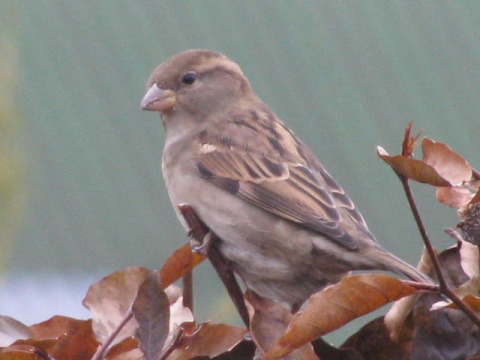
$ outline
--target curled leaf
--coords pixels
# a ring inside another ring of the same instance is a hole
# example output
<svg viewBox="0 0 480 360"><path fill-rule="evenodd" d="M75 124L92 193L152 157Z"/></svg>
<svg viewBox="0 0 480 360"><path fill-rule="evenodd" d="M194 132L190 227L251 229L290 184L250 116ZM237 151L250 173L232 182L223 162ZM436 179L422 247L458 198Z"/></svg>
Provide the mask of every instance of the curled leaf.
<svg viewBox="0 0 480 360"><path fill-rule="evenodd" d="M175 251L167 260L160 271L160 274L162 285L165 288L170 285L174 282L179 279L190 271L200 263L206 259L206 257L202 255L192 252L190 244L186 244Z"/></svg>
<svg viewBox="0 0 480 360"><path fill-rule="evenodd" d="M440 142L436 142L428 138L424 138L422 141L423 161L424 162L434 168L437 173L451 184L455 186L461 185L462 183L470 180L472 176L472 171L470 166L466 160L448 146Z"/></svg>
<svg viewBox="0 0 480 360"><path fill-rule="evenodd" d="M416 291L413 287L396 278L381 274L363 274L344 277L341 282L325 289L311 296L306 307L300 312L296 314L289 326L287 332L283 335L266 355L265 359L273 360L281 358L295 349L307 343L344 325L352 320L370 312L390 302L415 293Z"/></svg>
<svg viewBox="0 0 480 360"><path fill-rule="evenodd" d="M452 185L437 172L433 167L423 162L423 161L414 159L400 155L391 156L381 147L377 145L377 153L379 157L392 167L393 170L399 174L409 179L439 187L446 186Z"/></svg>
<svg viewBox="0 0 480 360"><path fill-rule="evenodd" d="M195 358L213 358L222 354L227 353L243 341L244 341L244 337L247 332L245 329L230 326L223 324L206 324L192 335L182 341L181 345L174 350L169 356L168 359L177 360L185 360Z"/></svg>
<svg viewBox="0 0 480 360"><path fill-rule="evenodd" d="M413 330L413 325L411 321L409 321L412 310L417 297L415 296L410 296L408 297L404 297L395 302L384 317L384 322L385 328L388 332L389 338L394 342L399 342L404 338L410 337ZM424 248L419 264L417 265L417 269L426 274L429 274L433 267L428 251Z"/></svg>
<svg viewBox="0 0 480 360"><path fill-rule="evenodd" d="M272 300L261 297L251 290L246 290L245 299L250 317L250 333L257 347L260 354L265 354L285 332L293 316L289 310L283 305ZM296 359L300 358L304 360L313 359L317 360L318 358L315 354L312 345L308 343L298 349L294 350L291 355L284 358L288 360L289 358Z"/></svg>
<svg viewBox="0 0 480 360"><path fill-rule="evenodd" d="M454 208L460 208L466 205L472 201L473 195L468 189L458 186L453 186L451 187L438 187L436 191L436 197L438 201L444 204Z"/></svg>
<svg viewBox="0 0 480 360"><path fill-rule="evenodd" d="M95 284L91 285L82 304L92 312L93 330L98 340L102 343L113 333L124 320L138 292L139 287L150 273L150 269L130 267L121 271L117 271L107 276ZM125 338L133 335L138 325L136 320L132 318L124 325L112 344L113 345L119 342Z"/></svg>

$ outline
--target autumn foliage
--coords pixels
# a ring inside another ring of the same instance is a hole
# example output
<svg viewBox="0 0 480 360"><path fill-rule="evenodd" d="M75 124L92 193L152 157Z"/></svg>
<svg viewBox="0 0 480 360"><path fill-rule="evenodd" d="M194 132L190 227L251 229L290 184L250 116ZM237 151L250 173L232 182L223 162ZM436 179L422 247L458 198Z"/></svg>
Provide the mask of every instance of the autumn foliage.
<svg viewBox="0 0 480 360"><path fill-rule="evenodd" d="M27 326L9 317L0 315L0 359L193 359L251 359L255 356L270 360L283 358L294 359L480 359L480 299L478 295L480 286L478 244L480 239L480 174L464 159L446 145L429 139L411 135L411 124L405 133L401 154L392 156L379 146L376 153L398 174L426 248L419 267L437 281L438 285L425 284L402 280L388 275L371 273L347 276L339 283L328 287L313 295L299 311L293 314L281 304L260 297L248 289L242 294L233 274L229 274L214 248L207 255L226 286L246 326L242 328L223 324L197 323L191 308L192 293L188 280L183 290L174 283L190 274L193 269L207 257L193 252L188 243L174 252L159 271L133 267L112 273L91 286L83 302L93 315L89 321L57 316L38 324ZM460 222L456 225L460 232L448 229L455 242L454 246L438 253L428 237L409 186L409 180L434 186L437 201L459 210ZM338 348L328 345L321 337L370 312L394 301L387 315L374 320L353 334ZM207 230L186 207L181 210L191 228L190 237L201 239ZM415 159L412 152L420 141L423 159Z"/></svg>

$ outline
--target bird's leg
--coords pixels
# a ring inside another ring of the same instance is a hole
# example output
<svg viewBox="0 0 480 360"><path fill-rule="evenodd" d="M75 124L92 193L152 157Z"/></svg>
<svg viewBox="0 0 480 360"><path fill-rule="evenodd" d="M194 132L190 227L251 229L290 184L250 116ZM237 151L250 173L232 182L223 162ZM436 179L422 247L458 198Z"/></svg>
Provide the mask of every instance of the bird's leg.
<svg viewBox="0 0 480 360"><path fill-rule="evenodd" d="M206 256L208 256L209 251L213 243L214 237L213 233L211 231L207 231L209 232L204 236L202 240L200 241L195 238L192 237L190 241L190 245L193 252Z"/></svg>
<svg viewBox="0 0 480 360"><path fill-rule="evenodd" d="M190 243L194 252L194 246L199 246L201 251L206 247L206 251L208 258L212 264L222 282L226 288L245 325L249 328L249 318L248 311L245 304L243 296L243 292L235 278L230 262L223 257L215 244L216 240L220 240L200 219L193 208L188 204L179 204L178 209L186 222L190 230L188 234L192 239ZM192 246L193 239L195 241Z"/></svg>

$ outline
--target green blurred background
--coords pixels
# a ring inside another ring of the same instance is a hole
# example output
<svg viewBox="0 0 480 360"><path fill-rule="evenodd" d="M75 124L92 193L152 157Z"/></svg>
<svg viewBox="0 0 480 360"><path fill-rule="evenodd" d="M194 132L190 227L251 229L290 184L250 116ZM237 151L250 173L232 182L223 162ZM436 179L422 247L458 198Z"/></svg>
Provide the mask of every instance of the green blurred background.
<svg viewBox="0 0 480 360"><path fill-rule="evenodd" d="M73 316L89 316L80 306L88 284L113 271L128 266L159 268L170 253L188 240L169 205L160 170L164 131L157 115L138 109L149 73L160 62L179 51L191 48L206 48L223 52L241 65L257 93L309 145L356 202L381 243L408 262L417 263L422 246L400 186L394 175L375 154L375 145L382 145L392 153L398 152L405 125L409 120L435 140L446 142L475 165L478 154L480 95L480 3L476 1L163 1L89 0L81 1L0 1L2 121L1 125L0 210L2 215L1 242L0 312L31 324L58 313ZM222 288L209 266L203 264L197 276L197 300L201 318L230 322L236 319ZM455 211L436 204L432 188L414 186L429 232L439 249L453 244L442 229L457 222ZM344 330L342 338L354 328Z"/></svg>

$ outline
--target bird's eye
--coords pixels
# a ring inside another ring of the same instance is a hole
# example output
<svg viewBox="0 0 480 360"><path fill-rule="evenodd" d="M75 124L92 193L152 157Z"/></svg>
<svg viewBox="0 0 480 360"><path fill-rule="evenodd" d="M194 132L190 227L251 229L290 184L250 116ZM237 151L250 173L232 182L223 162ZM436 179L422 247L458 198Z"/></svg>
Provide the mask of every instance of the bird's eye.
<svg viewBox="0 0 480 360"><path fill-rule="evenodd" d="M182 78L182 82L187 85L191 85L192 84L196 81L197 77L196 73L192 72L187 72Z"/></svg>

